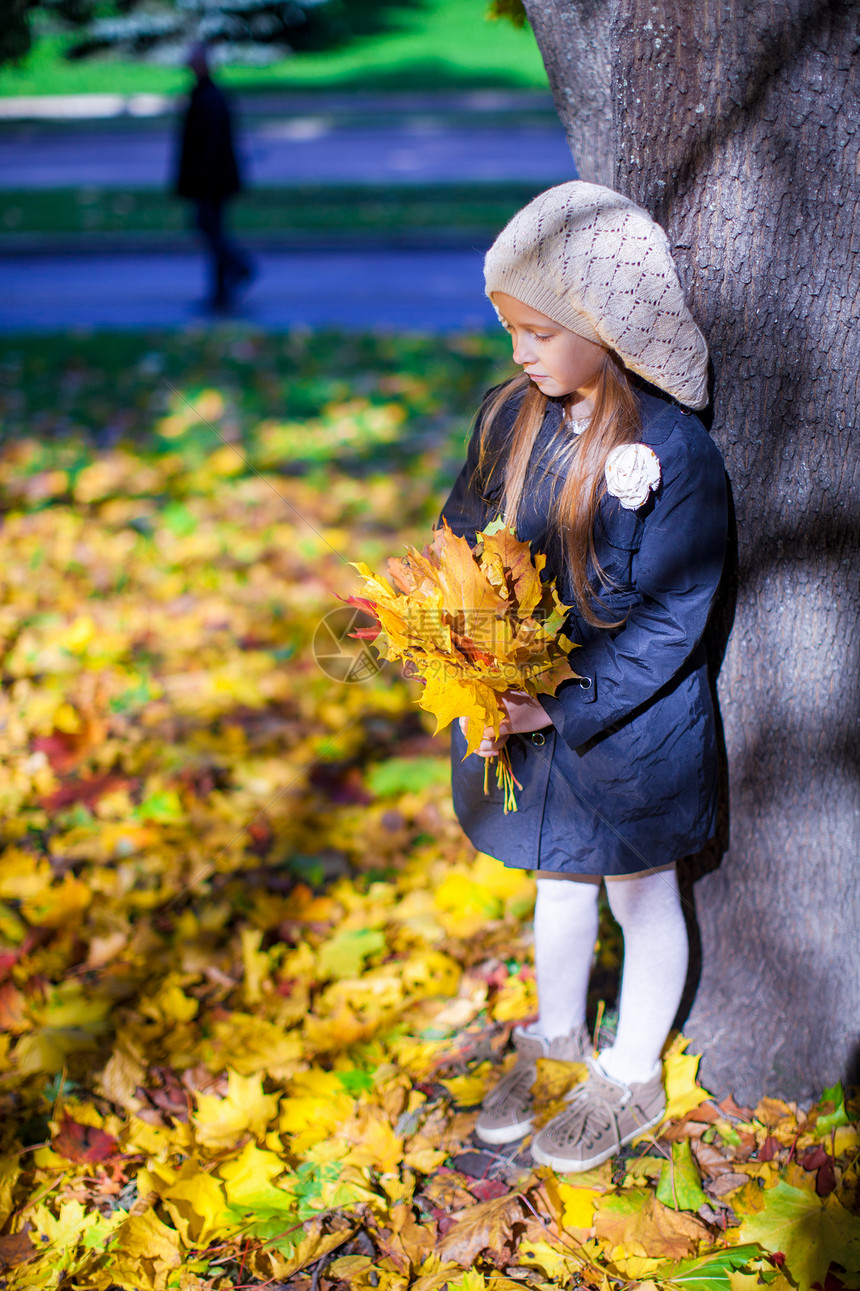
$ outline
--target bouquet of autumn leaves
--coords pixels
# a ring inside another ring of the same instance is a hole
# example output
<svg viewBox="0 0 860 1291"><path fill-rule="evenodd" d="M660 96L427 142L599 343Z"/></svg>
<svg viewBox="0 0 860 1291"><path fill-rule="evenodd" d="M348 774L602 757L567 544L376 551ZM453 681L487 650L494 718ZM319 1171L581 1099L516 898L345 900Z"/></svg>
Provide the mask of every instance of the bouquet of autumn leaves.
<svg viewBox="0 0 860 1291"><path fill-rule="evenodd" d="M405 661L411 673L425 683L418 703L437 718L436 734L456 718L466 718L467 754L476 751L489 727L498 738L505 711L498 699L511 689L534 697L554 693L561 682L574 677L567 655L574 645L560 632L569 609L559 599L554 582L540 579L547 557L531 553L529 544L518 540L514 532L497 519L478 534L474 549L444 522L423 552L409 547L406 557L387 560L391 583L361 563L354 564L365 583L365 596L349 598L349 603L373 615L380 627L360 630L353 635L372 639L382 658ZM496 765L497 781L505 794L505 811L516 810L514 787L521 788L514 776L507 750L503 748Z"/></svg>

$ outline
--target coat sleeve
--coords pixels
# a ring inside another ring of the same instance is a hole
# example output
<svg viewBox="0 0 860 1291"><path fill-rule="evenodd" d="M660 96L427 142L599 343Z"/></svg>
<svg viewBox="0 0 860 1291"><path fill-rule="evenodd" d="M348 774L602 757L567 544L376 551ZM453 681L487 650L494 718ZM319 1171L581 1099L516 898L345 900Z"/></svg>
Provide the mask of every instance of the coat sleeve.
<svg viewBox="0 0 860 1291"><path fill-rule="evenodd" d="M541 703L566 743L575 748L622 720L657 694L680 670L702 638L723 567L727 528L727 496L725 472L719 451L704 431L663 457L663 478L659 496L644 524L641 546L633 564L633 579L639 598L617 635L604 631L571 656L571 664L583 680L563 683L555 696L541 696Z"/></svg>

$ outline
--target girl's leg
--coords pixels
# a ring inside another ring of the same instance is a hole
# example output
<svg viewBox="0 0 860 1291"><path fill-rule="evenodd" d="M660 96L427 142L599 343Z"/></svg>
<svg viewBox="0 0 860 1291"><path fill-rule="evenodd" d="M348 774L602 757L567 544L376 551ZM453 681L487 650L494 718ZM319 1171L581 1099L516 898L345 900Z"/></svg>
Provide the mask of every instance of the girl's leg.
<svg viewBox="0 0 860 1291"><path fill-rule="evenodd" d="M549 1040L568 1034L584 1024L587 990L598 927L598 904L599 882L538 877L534 922L536 971L540 1016L530 1031Z"/></svg>
<svg viewBox="0 0 860 1291"><path fill-rule="evenodd" d="M531 1090L536 1078L536 1059L545 1057L581 1061L590 1053L590 1041L584 1025L587 986L597 932L599 880L586 883L538 876L535 918L535 952L540 1014L539 1021L529 1028L514 1028L513 1041L518 1056L516 1064L485 1097L475 1126L478 1137L488 1143L501 1144L520 1138L532 1128L533 1104Z"/></svg>
<svg viewBox="0 0 860 1291"><path fill-rule="evenodd" d="M676 872L674 867L629 878L606 879L609 907L624 932L624 958L617 1034L614 1044L599 1053L600 1063L610 1077L625 1083L648 1081L658 1074L660 1053L678 1008L686 979L689 952L687 931L681 905Z"/></svg>

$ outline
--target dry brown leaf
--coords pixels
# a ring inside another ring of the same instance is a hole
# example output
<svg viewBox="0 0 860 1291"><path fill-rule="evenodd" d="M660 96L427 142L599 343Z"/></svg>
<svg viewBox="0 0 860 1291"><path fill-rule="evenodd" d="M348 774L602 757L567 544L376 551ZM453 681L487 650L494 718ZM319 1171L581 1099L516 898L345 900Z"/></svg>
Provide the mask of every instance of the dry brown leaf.
<svg viewBox="0 0 860 1291"><path fill-rule="evenodd" d="M503 1266L507 1263L510 1252L509 1245L512 1239L512 1224L523 1217L523 1208L518 1196L513 1195L476 1204L453 1215L454 1224L438 1243L436 1252L441 1259L455 1261L465 1268L471 1268L481 1252L486 1251L492 1261Z"/></svg>
<svg viewBox="0 0 860 1291"><path fill-rule="evenodd" d="M445 1261L439 1268L418 1278L412 1285L411 1291L439 1291L454 1279L459 1270L459 1266L453 1261Z"/></svg>
<svg viewBox="0 0 860 1291"><path fill-rule="evenodd" d="M309 1264L320 1259L342 1245L353 1236L356 1230L355 1225L324 1234L322 1221L317 1218L304 1224L304 1235L289 1256L282 1262L278 1262L277 1277L284 1279L303 1269Z"/></svg>
<svg viewBox="0 0 860 1291"><path fill-rule="evenodd" d="M759 1102L754 1113L755 1118L768 1128L773 1128L781 1121L789 1117L796 1119L796 1106L777 1098L764 1097Z"/></svg>
<svg viewBox="0 0 860 1291"><path fill-rule="evenodd" d="M696 1140L691 1140L691 1150L701 1171L706 1178L713 1179L721 1175L731 1172L733 1168L732 1162L727 1159L713 1146Z"/></svg>
<svg viewBox="0 0 860 1291"><path fill-rule="evenodd" d="M739 1106L730 1094L718 1104L719 1108L728 1116L743 1121L749 1121L753 1118L753 1113L752 1109L743 1106Z"/></svg>
<svg viewBox="0 0 860 1291"><path fill-rule="evenodd" d="M390 1237L385 1238L382 1243L386 1253L401 1272L408 1273L420 1266L429 1254L437 1247L437 1232L435 1223L417 1223L410 1207L405 1203L400 1203L391 1207L387 1218L393 1230Z"/></svg>
<svg viewBox="0 0 860 1291"><path fill-rule="evenodd" d="M469 1188L469 1180L467 1176L450 1169L441 1169L428 1179L423 1190L423 1196L435 1207L450 1212L466 1209L475 1203Z"/></svg>
<svg viewBox="0 0 860 1291"><path fill-rule="evenodd" d="M711 1197L723 1197L743 1186L747 1181L747 1175L731 1172L712 1178L707 1182L705 1190Z"/></svg>
<svg viewBox="0 0 860 1291"><path fill-rule="evenodd" d="M0 1272L4 1272L27 1260L35 1249L27 1231L22 1231L14 1234L0 1236Z"/></svg>
<svg viewBox="0 0 860 1291"><path fill-rule="evenodd" d="M685 1212L672 1210L657 1201L655 1196L642 1190L627 1190L603 1201L595 1214L595 1236L614 1247L638 1242L646 1256L678 1259L696 1253L699 1241L711 1236L706 1225Z"/></svg>

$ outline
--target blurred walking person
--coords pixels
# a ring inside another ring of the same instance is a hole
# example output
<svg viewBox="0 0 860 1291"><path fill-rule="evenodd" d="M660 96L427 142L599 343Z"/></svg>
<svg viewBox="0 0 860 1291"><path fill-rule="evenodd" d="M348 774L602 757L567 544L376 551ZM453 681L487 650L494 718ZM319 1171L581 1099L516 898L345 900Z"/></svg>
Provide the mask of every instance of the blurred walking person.
<svg viewBox="0 0 860 1291"><path fill-rule="evenodd" d="M195 73L196 81L181 123L175 192L194 203L194 223L205 241L211 263L211 287L207 308L220 313L229 310L234 303L237 291L250 282L254 272L250 259L226 232L226 206L229 199L241 191L242 185L234 146L231 113L227 98L211 77L206 45L198 42L190 50L186 65Z"/></svg>

